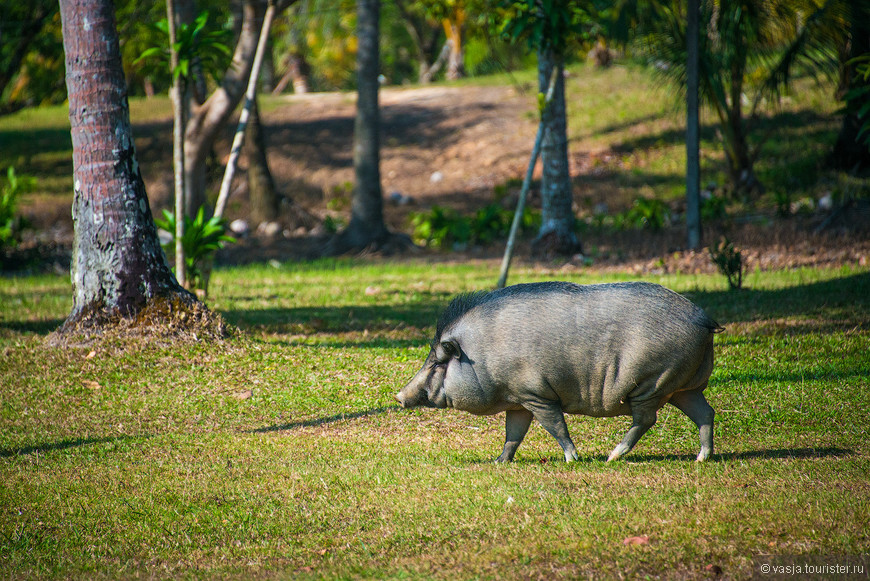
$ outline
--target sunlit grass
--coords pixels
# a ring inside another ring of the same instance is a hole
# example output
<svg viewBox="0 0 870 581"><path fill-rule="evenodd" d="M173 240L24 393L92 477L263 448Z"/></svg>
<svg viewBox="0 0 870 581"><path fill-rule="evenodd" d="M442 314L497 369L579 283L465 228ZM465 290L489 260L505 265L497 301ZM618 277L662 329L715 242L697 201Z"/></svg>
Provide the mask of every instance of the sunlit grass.
<svg viewBox="0 0 870 581"><path fill-rule="evenodd" d="M603 460L628 427L629 419L568 418L581 461L568 465L552 438L535 425L511 466L493 465L503 440L503 416L477 417L454 411L397 409L391 397L421 364L439 311L456 291L491 288L497 275L494 264L436 264L333 260L217 270L209 303L243 332L225 343L151 347L141 343L116 343L57 350L42 340L66 316L71 302L65 276L0 278L0 576L11 578L224 577L289 576L307 578L454 578L701 577L715 564L730 578L750 577L757 555L867 555L870 512L868 425L870 361L870 272L864 268L749 273L744 291L730 292L722 276L670 275L646 278L685 292L728 328L717 340L717 362L707 394L717 412L716 451L711 462L696 465L697 430L677 409L663 408L658 423L624 461L608 464ZM510 282L559 278L588 283L632 277L519 269ZM625 546L624 538L648 535L648 545Z"/></svg>

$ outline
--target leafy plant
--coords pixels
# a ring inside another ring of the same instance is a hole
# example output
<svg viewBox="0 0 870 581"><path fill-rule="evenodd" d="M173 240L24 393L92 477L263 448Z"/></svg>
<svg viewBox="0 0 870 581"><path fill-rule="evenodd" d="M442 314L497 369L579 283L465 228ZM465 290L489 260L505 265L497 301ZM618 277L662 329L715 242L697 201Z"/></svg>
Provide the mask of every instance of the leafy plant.
<svg viewBox="0 0 870 581"><path fill-rule="evenodd" d="M464 244L470 240L471 232L469 220L454 210L435 205L427 212L417 212L411 213L410 218L414 229L412 237L416 243L440 249L445 243L453 243Z"/></svg>
<svg viewBox="0 0 870 581"><path fill-rule="evenodd" d="M23 226L23 219L16 215L18 198L21 193L32 191L37 181L31 176L17 176L13 167L8 167L6 183L0 192L0 249L7 246L14 247L18 244L20 237L20 232Z"/></svg>
<svg viewBox="0 0 870 581"><path fill-rule="evenodd" d="M222 29L214 30L206 30L209 14L205 10L197 16L192 24L181 23L176 32L177 39L174 47L178 55L178 67L172 71L173 80L190 77L192 67L200 66L205 73L217 81L230 62L232 54L229 44L231 37L231 31ZM153 57L169 62L169 48L160 46L146 49L134 63ZM168 20L164 18L153 25L155 29L169 38Z"/></svg>
<svg viewBox="0 0 870 581"><path fill-rule="evenodd" d="M744 266L741 254L727 238L723 236L718 243L712 245L708 248L711 258L721 273L726 276L730 289L734 290L742 288L742 277Z"/></svg>
<svg viewBox="0 0 870 581"><path fill-rule="evenodd" d="M473 243L485 245L507 236L513 220L513 211L504 208L497 203L492 203L480 209L470 218L463 216L452 209L434 206L427 212L411 213L411 222L414 227L413 238L416 243L440 249L446 244L460 244ZM521 231L536 229L540 224L540 215L527 207L524 211L520 223Z"/></svg>
<svg viewBox="0 0 870 581"><path fill-rule="evenodd" d="M330 234L335 234L344 227L344 222L339 218L334 218L328 215L323 219L323 226L326 232Z"/></svg>
<svg viewBox="0 0 870 581"><path fill-rule="evenodd" d="M634 202L631 208L626 213L624 222L637 228L646 228L656 231L661 230L670 221L670 210L666 203L659 199L639 197Z"/></svg>
<svg viewBox="0 0 870 581"><path fill-rule="evenodd" d="M870 148L870 54L866 54L851 60L849 64L855 64L856 78L854 87L848 91L844 98L846 102L845 110L856 115L863 122L856 138Z"/></svg>
<svg viewBox="0 0 870 581"><path fill-rule="evenodd" d="M188 279L192 287L202 288L203 279L200 268L204 261L227 243L235 243L236 239L226 234L227 230L226 221L219 217L205 218L204 207L200 207L194 218L185 216L184 231L182 242ZM165 210L163 214L164 218L155 220L156 226L172 234L172 239L162 246L168 255L174 254L175 246L176 218L174 214Z"/></svg>
<svg viewBox="0 0 870 581"><path fill-rule="evenodd" d="M701 218L706 221L725 218L727 214L726 209L726 205L727 201L725 197L714 194L711 194L709 197L702 199L700 210Z"/></svg>

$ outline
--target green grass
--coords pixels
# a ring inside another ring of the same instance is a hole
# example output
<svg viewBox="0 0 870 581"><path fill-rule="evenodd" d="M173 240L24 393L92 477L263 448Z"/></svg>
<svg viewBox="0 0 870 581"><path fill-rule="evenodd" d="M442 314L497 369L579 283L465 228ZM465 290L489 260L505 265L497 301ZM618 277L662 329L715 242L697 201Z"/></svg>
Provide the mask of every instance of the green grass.
<svg viewBox="0 0 870 581"><path fill-rule="evenodd" d="M867 555L870 550L870 451L867 416L870 405L870 269L854 268L749 273L744 291L729 292L723 276L671 275L648 278L687 294L728 328L717 340L717 364L707 394L717 413L716 452L711 462L696 465L697 431L685 416L668 407L626 460L608 464L603 460L628 427L629 418L567 420L581 461L565 465L559 446L535 425L510 466L492 464L503 443L503 416L481 418L451 410L399 411L391 397L422 363L438 312L456 291L491 287L498 274L494 265L336 261L224 269L213 275L210 304L243 332L226 343L160 346L131 343L60 349L47 346L43 338L64 319L71 305L68 279L51 275L0 280L0 578L232 577L367 578L695 578L707 576L706 565L718 565L730 579L756 575L759 555ZM511 282L564 278L559 272L517 270ZM629 278L591 273L568 277L582 283ZM624 538L648 535L648 545L625 546Z"/></svg>

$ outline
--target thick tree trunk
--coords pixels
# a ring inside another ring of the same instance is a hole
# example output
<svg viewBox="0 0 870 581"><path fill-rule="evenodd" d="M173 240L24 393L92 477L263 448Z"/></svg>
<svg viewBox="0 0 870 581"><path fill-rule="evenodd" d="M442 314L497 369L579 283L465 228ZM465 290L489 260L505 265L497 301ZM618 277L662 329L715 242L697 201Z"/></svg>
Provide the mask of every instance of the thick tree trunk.
<svg viewBox="0 0 870 581"><path fill-rule="evenodd" d="M830 163L832 167L843 170L850 171L854 170L858 171L870 169L870 146L862 140L866 135L859 142L858 135L864 122L854 111L844 114L843 123L830 157ZM861 9L857 4L853 8L851 27L851 44L848 58L852 59L870 53L870 24L868 20L870 9ZM857 87L858 75L855 70L856 64L844 66L844 75L847 79L847 85L848 89ZM863 102L858 105L863 107L870 99L870 95L865 94Z"/></svg>
<svg viewBox="0 0 870 581"><path fill-rule="evenodd" d="M244 147L245 153L248 163L247 178L251 209L251 219L254 224L273 221L278 217L279 209L279 201L273 178L268 165L267 148L260 121L257 98L256 96L251 104L250 116L248 120L247 135Z"/></svg>
<svg viewBox="0 0 870 581"><path fill-rule="evenodd" d="M87 334L132 318L160 301L159 312L183 309L207 311L192 295L180 287L170 270L160 246L134 149L126 90L111 0L60 0L73 151L74 181L73 217L75 230L72 270L73 308L60 333Z"/></svg>
<svg viewBox="0 0 870 581"><path fill-rule="evenodd" d="M574 231L575 219L573 212L573 190L569 172L565 93L563 69L563 61L549 49L538 49L538 69L539 91L546 93L553 68L558 68L552 100L544 112L542 120L545 130L541 151L542 165L542 183L541 187L542 207L542 223L537 237L533 244L533 253L539 256L568 255L576 253L581 247Z"/></svg>
<svg viewBox="0 0 870 581"><path fill-rule="evenodd" d="M380 120L378 99L379 83L379 22L380 0L357 0L357 26L358 30L357 73L358 97L354 133L353 155L356 183L351 204L351 219L347 228L332 238L325 249L326 254L338 254L369 248L388 251L401 249L392 247L398 242L400 247L407 243L406 238L391 234L384 223L383 214L383 203L380 174Z"/></svg>

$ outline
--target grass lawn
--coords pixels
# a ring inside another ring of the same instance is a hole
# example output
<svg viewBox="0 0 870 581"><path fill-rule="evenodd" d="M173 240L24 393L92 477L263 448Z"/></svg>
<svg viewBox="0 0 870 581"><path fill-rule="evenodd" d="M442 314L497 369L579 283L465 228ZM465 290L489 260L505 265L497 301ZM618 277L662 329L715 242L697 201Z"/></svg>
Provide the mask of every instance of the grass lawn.
<svg viewBox="0 0 870 581"><path fill-rule="evenodd" d="M503 441L503 416L480 417L449 410L400 411L392 397L423 361L438 312L455 292L492 287L497 265L342 260L218 270L212 280L210 304L241 332L223 344L153 345L130 343L61 349L47 346L44 339L67 315L71 302L69 279L52 275L0 279L0 578L224 577L229 578L704 578L720 568L727 578L749 578L772 556L777 564L864 562L866 579L870 549L870 268L749 272L743 291L729 292L722 276L668 275L646 278L685 293L728 328L716 337L717 363L706 396L717 412L716 453L708 463L696 464L697 430L676 408L663 408L658 423L623 462L603 461L631 423L629 419L568 418L581 461L567 465L556 442L536 424L511 465L494 465ZM518 270L510 282L566 278L559 272ZM583 283L619 279L590 272L568 278Z"/></svg>

